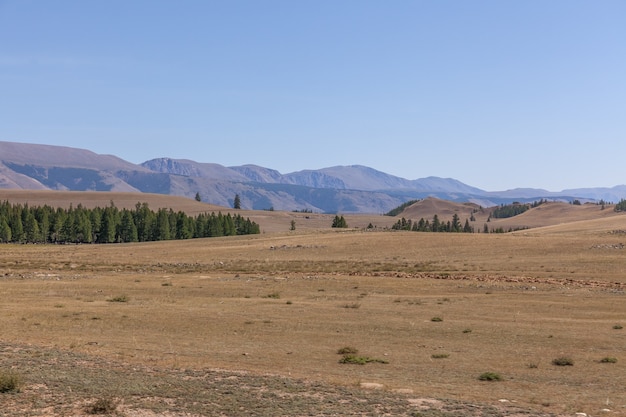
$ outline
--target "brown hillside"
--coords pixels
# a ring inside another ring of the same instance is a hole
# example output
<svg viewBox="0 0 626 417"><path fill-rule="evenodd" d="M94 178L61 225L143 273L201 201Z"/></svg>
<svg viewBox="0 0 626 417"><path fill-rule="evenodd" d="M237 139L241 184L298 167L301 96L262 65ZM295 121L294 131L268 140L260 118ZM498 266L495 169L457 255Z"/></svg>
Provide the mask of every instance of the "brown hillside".
<svg viewBox="0 0 626 417"><path fill-rule="evenodd" d="M473 211L481 209L479 205L472 203L458 203L430 197L419 201L406 208L398 217L404 217L408 219L417 220L423 218L426 220L431 220L435 214L443 221L451 220L455 213L463 220L470 217Z"/></svg>
<svg viewBox="0 0 626 417"><path fill-rule="evenodd" d="M612 206L608 206L603 210L596 204L575 205L557 202L545 203L522 214L511 218L487 220L492 209L481 209L478 205L471 203L458 203L432 198L427 198L412 205L396 217L360 214L344 215L350 228L366 228L370 223L376 229L390 228L399 218L404 217L416 221L422 218L431 221L436 213L441 221L450 221L454 213L458 214L462 223L469 219L473 210L478 210L474 215L476 220L471 223L475 230L482 232L485 223L491 230L502 227L506 232L510 229L552 227L549 231L564 231L585 230L595 227L600 227L604 230L621 229L621 220L626 218L622 213L615 213ZM207 212L236 212L231 208L199 202L192 199L176 196L145 193L59 191L41 190L12 190L0 189L0 200L18 204L43 205L66 208L80 204L88 208L108 206L112 201L117 208L133 209L137 203L146 203L154 210L161 208L170 208L175 211L182 211L192 216ZM249 218L260 225L262 233L289 232L293 219L297 231L326 229L330 227L334 215L327 214L253 210L236 210L237 213Z"/></svg>
<svg viewBox="0 0 626 417"><path fill-rule="evenodd" d="M568 203L558 202L548 202L527 211L517 216L504 219L492 219L488 226L491 228L501 227L505 230L519 228L533 228L563 224L588 220L592 220L618 216L621 214L615 212L612 205L607 205L603 211L601 206L595 204L573 205Z"/></svg>
<svg viewBox="0 0 626 417"><path fill-rule="evenodd" d="M585 230L595 227L600 227L604 230L620 229L622 214L614 211L612 205L607 205L604 209L599 205L594 204L574 205L562 202L548 202L516 216L508 218L489 218L495 207L484 208L472 203L458 203L432 198L427 198L407 207L397 218L403 217L417 222L421 218L431 221L436 213L443 222L450 220L456 212L462 223L471 217L473 210L475 220L471 224L477 232L482 232L485 224L486 224L490 231L501 228L505 231L519 229L540 228L551 226L550 231L562 230L567 231Z"/></svg>
<svg viewBox="0 0 626 417"><path fill-rule="evenodd" d="M182 197L158 194L142 193L109 192L73 191L25 190L0 189L0 201L8 201L15 204L28 204L32 206L48 205L54 207L69 208L71 204L74 208L79 204L87 208L107 207L112 201L117 208L133 209L137 203L148 203L149 207L154 210L161 208L170 208L176 211L183 211L190 215L211 211L227 211L227 208L195 201L195 200Z"/></svg>

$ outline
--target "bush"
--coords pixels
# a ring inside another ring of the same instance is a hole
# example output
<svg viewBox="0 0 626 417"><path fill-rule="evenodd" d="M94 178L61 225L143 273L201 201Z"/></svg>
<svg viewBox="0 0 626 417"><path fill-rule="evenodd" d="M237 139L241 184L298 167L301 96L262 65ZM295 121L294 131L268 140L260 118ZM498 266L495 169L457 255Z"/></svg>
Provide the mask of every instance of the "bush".
<svg viewBox="0 0 626 417"><path fill-rule="evenodd" d="M130 301L126 295L119 295L121 296L114 297L107 300L109 302L119 302L121 303Z"/></svg>
<svg viewBox="0 0 626 417"><path fill-rule="evenodd" d="M354 355L358 353L358 349L357 349L353 347L348 346L338 349L337 353L341 355Z"/></svg>
<svg viewBox="0 0 626 417"><path fill-rule="evenodd" d="M338 363L345 364L353 364L364 365L367 363L377 363L386 364L389 362L381 359L372 358L364 356L349 355L345 355Z"/></svg>
<svg viewBox="0 0 626 417"><path fill-rule="evenodd" d="M93 403L88 406L85 411L89 414L98 415L107 414L111 414L115 412L118 406L118 402L111 398L100 398Z"/></svg>
<svg viewBox="0 0 626 417"><path fill-rule="evenodd" d="M571 358L567 357L560 357L552 360L552 364L558 366L573 366L574 364L573 360Z"/></svg>
<svg viewBox="0 0 626 417"><path fill-rule="evenodd" d="M280 294L277 292L273 292L275 293L271 293L265 296L265 298L278 299L280 299Z"/></svg>
<svg viewBox="0 0 626 417"><path fill-rule="evenodd" d="M441 353L443 354L433 354L432 353L431 358L436 359L444 359L449 357L449 354Z"/></svg>
<svg viewBox="0 0 626 417"><path fill-rule="evenodd" d="M11 370L6 371L4 370L0 370L0 393L19 392L21 387L22 383L20 375L15 372Z"/></svg>
<svg viewBox="0 0 626 417"><path fill-rule="evenodd" d="M502 380L502 376L497 373L493 372L485 372L478 377L479 380L484 381L498 381Z"/></svg>
<svg viewBox="0 0 626 417"><path fill-rule="evenodd" d="M601 363L615 363L617 362L617 358L613 357L605 357L600 360Z"/></svg>
<svg viewBox="0 0 626 417"><path fill-rule="evenodd" d="M618 330L620 330L624 328L622 327L624 326L617 324L613 326L613 329Z"/></svg>
<svg viewBox="0 0 626 417"><path fill-rule="evenodd" d="M431 318L431 321L434 322L442 322L443 320L444 319L438 316L435 317Z"/></svg>

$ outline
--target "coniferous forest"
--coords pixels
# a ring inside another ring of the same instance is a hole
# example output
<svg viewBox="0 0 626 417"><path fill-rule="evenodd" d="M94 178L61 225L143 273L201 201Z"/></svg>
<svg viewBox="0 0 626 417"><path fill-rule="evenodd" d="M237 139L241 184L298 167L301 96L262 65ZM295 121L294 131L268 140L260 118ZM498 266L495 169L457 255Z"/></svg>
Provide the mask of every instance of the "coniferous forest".
<svg viewBox="0 0 626 417"><path fill-rule="evenodd" d="M207 213L192 217L184 213L162 208L157 211L151 210L146 203L137 203L134 210L118 209L112 202L109 207L88 209L80 205L66 209L47 206L31 207L27 205L12 204L6 201L0 204L0 243L108 243L139 242L255 234L261 233L259 225L239 215Z"/></svg>

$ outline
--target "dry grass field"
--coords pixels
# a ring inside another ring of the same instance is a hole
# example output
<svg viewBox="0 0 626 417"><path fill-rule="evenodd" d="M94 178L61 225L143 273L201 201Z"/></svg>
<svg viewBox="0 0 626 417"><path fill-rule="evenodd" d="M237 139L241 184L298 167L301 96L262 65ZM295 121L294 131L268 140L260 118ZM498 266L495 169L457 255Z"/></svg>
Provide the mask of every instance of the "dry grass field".
<svg viewBox="0 0 626 417"><path fill-rule="evenodd" d="M333 216L296 213L249 212L265 233L253 236L117 245L0 245L0 389L3 375L16 374L22 382L20 391L0 392L0 416L86 415L100 412L128 416L318 416L365 415L443 416L595 415L626 415L626 252L626 215L593 215L591 220L581 219L579 214L559 214L560 224L505 234L444 234L384 231L397 219L378 216L346 216L351 229L336 231L328 227ZM340 363L339 349L350 347L358 351L355 356L373 361L362 365ZM480 381L479 376L488 372L499 381ZM557 366L552 362L566 357L573 365ZM296 232L287 232L291 218L296 218ZM377 227L372 232L360 229L372 221ZM110 409L93 407L96 401L111 405Z"/></svg>

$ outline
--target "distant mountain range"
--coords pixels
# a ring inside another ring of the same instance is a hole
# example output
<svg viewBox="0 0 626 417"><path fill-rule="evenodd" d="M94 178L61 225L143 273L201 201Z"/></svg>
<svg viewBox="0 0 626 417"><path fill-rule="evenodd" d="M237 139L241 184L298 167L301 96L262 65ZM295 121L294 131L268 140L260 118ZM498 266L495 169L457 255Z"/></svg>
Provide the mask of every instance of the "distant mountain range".
<svg viewBox="0 0 626 417"><path fill-rule="evenodd" d="M541 199L568 201L572 200L617 202L626 197L626 184L609 188L584 188L551 192L540 189L517 189L498 192L488 192L450 178L430 177L414 180L397 177L360 165L340 166L282 174L275 170L254 165L227 167L214 163L203 163L182 159L158 158L137 165L111 155L100 155L87 150L57 146L28 144L0 141L0 189L11 189L144 192L184 196L192 199L198 192L204 202L231 207L236 194L240 196L242 208L261 210L307 210L326 213L385 213L409 200L433 197L456 202L472 202L486 207L516 201L535 201Z"/></svg>

